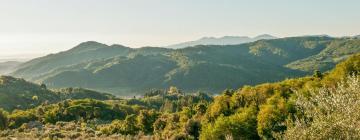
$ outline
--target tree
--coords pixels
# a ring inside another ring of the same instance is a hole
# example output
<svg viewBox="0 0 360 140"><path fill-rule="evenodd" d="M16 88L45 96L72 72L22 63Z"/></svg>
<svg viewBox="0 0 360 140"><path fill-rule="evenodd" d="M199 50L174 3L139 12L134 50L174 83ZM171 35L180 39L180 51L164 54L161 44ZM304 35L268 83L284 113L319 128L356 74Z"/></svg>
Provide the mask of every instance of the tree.
<svg viewBox="0 0 360 140"><path fill-rule="evenodd" d="M66 100L62 102L62 106L65 108L69 107L70 106L69 103L71 100Z"/></svg>
<svg viewBox="0 0 360 140"><path fill-rule="evenodd" d="M136 116L134 114L130 115L126 116L126 117L123 123L121 128L120 129L122 130L122 134L129 135L127 134L133 135L137 134L139 129L138 128L136 124Z"/></svg>
<svg viewBox="0 0 360 140"><path fill-rule="evenodd" d="M209 107L207 111L207 113L209 117L210 120L214 120L215 119L219 116L222 115L227 116L231 115L234 110L231 107L231 101L229 96L223 95L221 96L217 96L214 101Z"/></svg>
<svg viewBox="0 0 360 140"><path fill-rule="evenodd" d="M247 108L240 109L239 112L235 114L230 116L226 116L222 115L216 119L214 123L207 123L202 126L200 137L201 140L224 139L228 138L239 139L259 139L256 129L257 118L256 117L257 111L256 107L251 107Z"/></svg>
<svg viewBox="0 0 360 140"><path fill-rule="evenodd" d="M338 87L324 87L318 90L311 90L311 97L304 96L301 92L297 92L298 98L296 103L298 111L302 114L294 121L288 124L288 128L283 137L286 139L360 139L360 101L360 81L359 76L350 76L343 81L338 83Z"/></svg>
<svg viewBox="0 0 360 140"><path fill-rule="evenodd" d="M159 133L164 130L167 124L166 120L163 118L158 118L154 123L153 125L154 131Z"/></svg>
<svg viewBox="0 0 360 140"><path fill-rule="evenodd" d="M136 117L133 113L132 115L128 115L125 120L114 120L111 124L101 128L100 129L101 132L108 135L116 134L129 135L133 135L137 134L139 129L138 128L136 125Z"/></svg>
<svg viewBox="0 0 360 140"><path fill-rule="evenodd" d="M47 86L43 83L39 86L43 89L46 90L47 88Z"/></svg>
<svg viewBox="0 0 360 140"><path fill-rule="evenodd" d="M184 127L185 131L186 134L192 136L195 140L199 139L201 127L201 123L200 122L196 120L191 119L189 120L188 120Z"/></svg>
<svg viewBox="0 0 360 140"><path fill-rule="evenodd" d="M318 70L315 70L313 76L313 77L322 79L323 78L323 74Z"/></svg>
<svg viewBox="0 0 360 140"><path fill-rule="evenodd" d="M224 90L222 94L228 96L232 96L234 94L234 90L230 89L225 89L227 90Z"/></svg>
<svg viewBox="0 0 360 140"><path fill-rule="evenodd" d="M201 103L200 103L196 105L195 109L197 114L198 114L202 115L206 113L207 106L205 105L207 104Z"/></svg>
<svg viewBox="0 0 360 140"><path fill-rule="evenodd" d="M147 91L144 95L144 97L151 97L163 94L165 92L162 90L153 89L149 91Z"/></svg>
<svg viewBox="0 0 360 140"><path fill-rule="evenodd" d="M33 96L32 99L34 101L38 101L39 99L39 97L37 96Z"/></svg>
<svg viewBox="0 0 360 140"><path fill-rule="evenodd" d="M287 115L286 100L279 95L280 94L275 94L275 95L268 99L265 105L262 105L258 114L257 119L258 120L257 127L258 134L264 139L272 139L273 137L273 133L280 132L284 131L286 128L285 124L284 126L283 124L286 119Z"/></svg>
<svg viewBox="0 0 360 140"><path fill-rule="evenodd" d="M181 94L182 93L181 90L174 86L171 86L169 89L168 93L171 94Z"/></svg>
<svg viewBox="0 0 360 140"><path fill-rule="evenodd" d="M1 108L0 109L0 130L2 130L6 128L7 128L8 124L8 113L4 110Z"/></svg>
<svg viewBox="0 0 360 140"><path fill-rule="evenodd" d="M137 121L139 129L146 134L150 134L153 133L154 130L153 125L154 123L157 119L159 114L157 113L153 110L147 111L149 110L141 110L138 116L137 117Z"/></svg>

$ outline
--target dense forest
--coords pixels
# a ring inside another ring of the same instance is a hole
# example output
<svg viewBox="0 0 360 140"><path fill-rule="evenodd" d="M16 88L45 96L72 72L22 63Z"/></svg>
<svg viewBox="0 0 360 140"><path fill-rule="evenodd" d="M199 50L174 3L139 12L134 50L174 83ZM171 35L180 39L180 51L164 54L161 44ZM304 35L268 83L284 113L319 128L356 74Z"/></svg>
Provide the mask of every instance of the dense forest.
<svg viewBox="0 0 360 140"><path fill-rule="evenodd" d="M355 54L339 64L333 69L327 72L317 70L311 75L298 78L290 78L279 82L267 83L251 86L243 86L236 89L228 89L223 91L216 96L212 96L206 93L188 93L175 86L165 89L155 89L147 91L141 97L119 98L107 94L85 89L70 88L53 90L48 88L45 84L39 85L27 82L25 80L11 77L0 77L0 107L4 108L0 110L0 137L34 139L38 138L51 139L63 138L68 139L95 139L99 138L108 139L172 139L176 140L189 139L213 140L220 139L228 140L249 139L360 139L359 121L360 117L360 54ZM254 43L260 48L279 54L278 61L282 60L282 56L289 56L289 60L297 60L286 52L282 52L287 48L278 49L259 45L267 42L262 41ZM313 48L325 48L324 44L313 42L309 42ZM336 42L329 38L322 38L322 42L330 45ZM182 50L183 52L194 49L199 51L204 47L196 47ZM256 51L261 49L255 49L253 53L259 55L269 55ZM303 59L306 65L313 63L307 59ZM217 52L221 52L214 46L209 46ZM220 61L220 58L212 58L213 62ZM291 61L283 60L281 64L286 64ZM290 67L299 65L295 61ZM320 53L312 57L322 57ZM199 60L203 59L199 55L195 55ZM224 78L214 82L224 82ZM162 59L149 57L145 60L154 59ZM126 61L121 57L117 57L121 61ZM284 43L277 40L273 41L277 43ZM342 42L345 47L348 42ZM234 82L229 79L226 83ZM307 49L300 46L298 49ZM227 48L238 49L231 46ZM298 54L297 59L303 54ZM326 61L321 59L316 61ZM308 69L304 65L304 70ZM332 52L343 53L337 51Z"/></svg>
<svg viewBox="0 0 360 140"><path fill-rule="evenodd" d="M360 39L351 37L347 38L333 38L325 36L306 36L302 37L291 37L267 40L260 40L253 42L235 45L201 45L178 49L159 48L153 47L131 48L120 45L108 45L92 41L82 43L71 49L66 51L34 59L19 66L11 75L20 78L33 82L45 84L51 88L82 87L123 96L128 96L139 95L153 88L160 89L165 89L174 85L186 92L191 92L202 91L216 94L228 88L235 89L243 85L254 85L266 82L277 82L289 78L299 77L311 74L315 70L319 70L323 72L330 70L338 63L349 57L351 55L360 52Z"/></svg>

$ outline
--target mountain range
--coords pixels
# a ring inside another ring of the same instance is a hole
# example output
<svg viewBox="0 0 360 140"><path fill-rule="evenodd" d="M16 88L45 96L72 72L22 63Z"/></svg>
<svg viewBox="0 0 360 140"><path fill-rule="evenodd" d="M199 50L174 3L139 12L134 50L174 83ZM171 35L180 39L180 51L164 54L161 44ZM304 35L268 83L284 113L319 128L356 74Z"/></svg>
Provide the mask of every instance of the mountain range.
<svg viewBox="0 0 360 140"><path fill-rule="evenodd" d="M271 39L275 39L278 38L267 34L262 34L264 35L255 36L257 37L252 38L245 36L226 36L217 38L215 37L204 37L200 39L194 41L190 41L176 44L165 46L165 48L172 48L176 49L179 48L183 48L191 46L202 45L232 45L246 43L253 42L259 40Z"/></svg>
<svg viewBox="0 0 360 140"><path fill-rule="evenodd" d="M92 41L84 42L69 50L55 54L51 54L44 57L37 58L20 65L16 71L10 75L22 78L38 83L43 83L52 88L75 87L80 87L98 90L112 93L118 95L134 95L153 88L167 88L171 86L175 86L188 92L204 91L213 93L221 91L228 88L235 88L244 85L252 85L260 83L277 81L288 78L306 75L311 73L315 70L320 70L324 72L332 68L338 63L355 53L360 51L360 39L352 38L333 38L325 36L306 36L302 37L293 37L274 39L264 39L253 42L234 45L200 45L178 49L150 47L138 48L131 48L120 45L108 45Z"/></svg>

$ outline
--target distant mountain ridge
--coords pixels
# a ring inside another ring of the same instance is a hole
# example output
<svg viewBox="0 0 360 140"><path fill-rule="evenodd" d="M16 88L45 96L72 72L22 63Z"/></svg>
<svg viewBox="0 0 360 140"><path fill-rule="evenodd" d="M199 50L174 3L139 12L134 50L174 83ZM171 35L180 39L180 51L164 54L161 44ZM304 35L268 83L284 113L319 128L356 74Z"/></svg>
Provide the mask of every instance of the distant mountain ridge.
<svg viewBox="0 0 360 140"><path fill-rule="evenodd" d="M17 66L18 66L23 62L13 61L7 61L5 62L0 62L0 75L7 74L15 70Z"/></svg>
<svg viewBox="0 0 360 140"><path fill-rule="evenodd" d="M19 69L12 73L13 76L21 77L34 82L47 84L50 87L58 88L67 87L83 87L113 93L119 95L133 95L154 88L167 88L170 86L176 86L188 92L204 91L209 92L218 92L227 88L235 88L244 85L252 85L267 82L278 81L287 78L301 76L311 73L315 70L327 71L332 68L338 63L355 53L360 52L360 39L346 38L333 38L325 36L304 36L302 37L292 37L266 40L260 40L253 42L234 45L200 45L179 49L157 48L153 47L135 48L130 48L119 45L107 45L95 42L88 42L82 43L74 48L67 51L35 59L21 65Z"/></svg>
<svg viewBox="0 0 360 140"><path fill-rule="evenodd" d="M255 36L257 37L252 38L245 36L225 36L217 38L215 37L204 37L200 39L193 41L185 42L167 46L164 47L166 48L173 48L175 49L189 47L200 45L233 45L252 42L259 40L266 39L274 39L278 38L267 34L262 34L264 35Z"/></svg>

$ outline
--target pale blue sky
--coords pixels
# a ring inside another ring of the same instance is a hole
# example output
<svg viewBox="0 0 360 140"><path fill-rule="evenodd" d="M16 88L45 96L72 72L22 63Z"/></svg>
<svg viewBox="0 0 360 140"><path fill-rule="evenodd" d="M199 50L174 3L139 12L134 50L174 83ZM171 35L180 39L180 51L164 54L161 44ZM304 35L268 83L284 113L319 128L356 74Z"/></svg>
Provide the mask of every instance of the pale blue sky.
<svg viewBox="0 0 360 140"><path fill-rule="evenodd" d="M68 49L84 41L93 40L109 44L122 44L130 47L153 46L162 46L190 40L194 40L206 36L213 36L217 37L229 35L238 36L254 36L265 33L280 37L305 35L326 34L333 36L348 36L360 34L360 0L355 0L0 0L0 59L16 55L25 57L50 53Z"/></svg>

